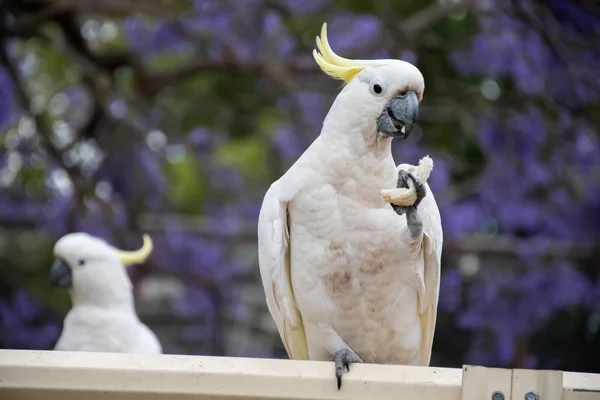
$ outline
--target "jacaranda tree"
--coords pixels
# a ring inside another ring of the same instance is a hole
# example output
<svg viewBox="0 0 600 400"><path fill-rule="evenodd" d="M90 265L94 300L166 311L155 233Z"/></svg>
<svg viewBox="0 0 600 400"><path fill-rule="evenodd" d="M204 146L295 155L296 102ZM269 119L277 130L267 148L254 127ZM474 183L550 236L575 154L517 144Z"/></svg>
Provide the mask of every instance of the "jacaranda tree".
<svg viewBox="0 0 600 400"><path fill-rule="evenodd" d="M341 55L354 58L391 57L413 62L424 74L426 85L419 123L408 140L394 143L395 160L412 163L429 153L435 164L430 183L440 207L445 232L442 291L432 365L473 364L600 371L600 294L598 240L600 236L600 77L600 9L594 2L582 0L445 1L265 0L27 1L0 1L0 221L1 273L0 311L1 347L9 348L52 349L69 302L65 293L50 290L47 280L54 240L71 231L88 231L124 248L139 247L142 232L150 232L156 245L149 263L134 268L131 274L143 298L153 282L176 282L170 301L154 310L154 326L173 326L160 335L167 352L285 357L263 302L256 257L256 221L263 194L315 138L340 84L322 76L311 55L321 24L327 20L331 46ZM261 331L262 340L249 340Z"/></svg>

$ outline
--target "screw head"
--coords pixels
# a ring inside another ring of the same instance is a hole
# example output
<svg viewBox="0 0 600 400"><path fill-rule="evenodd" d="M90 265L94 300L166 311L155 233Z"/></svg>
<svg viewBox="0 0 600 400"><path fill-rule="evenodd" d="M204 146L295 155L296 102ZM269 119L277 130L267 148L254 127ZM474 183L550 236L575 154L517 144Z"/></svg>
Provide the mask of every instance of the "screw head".
<svg viewBox="0 0 600 400"><path fill-rule="evenodd" d="M504 400L505 398L503 392L499 391L495 391L492 395L492 400Z"/></svg>
<svg viewBox="0 0 600 400"><path fill-rule="evenodd" d="M539 394L535 391L530 391L526 393L524 397L525 399L526 400L539 400Z"/></svg>

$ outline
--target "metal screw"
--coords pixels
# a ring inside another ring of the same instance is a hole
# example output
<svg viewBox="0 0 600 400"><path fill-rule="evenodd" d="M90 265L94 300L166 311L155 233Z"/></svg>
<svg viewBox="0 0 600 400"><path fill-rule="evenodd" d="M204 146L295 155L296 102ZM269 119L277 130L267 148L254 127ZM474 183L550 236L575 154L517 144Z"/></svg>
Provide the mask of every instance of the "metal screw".
<svg viewBox="0 0 600 400"><path fill-rule="evenodd" d="M503 392L499 391L495 391L492 395L492 400L504 400L505 398Z"/></svg>
<svg viewBox="0 0 600 400"><path fill-rule="evenodd" d="M530 391L526 393L524 397L525 399L526 400L539 400L539 394L535 391Z"/></svg>

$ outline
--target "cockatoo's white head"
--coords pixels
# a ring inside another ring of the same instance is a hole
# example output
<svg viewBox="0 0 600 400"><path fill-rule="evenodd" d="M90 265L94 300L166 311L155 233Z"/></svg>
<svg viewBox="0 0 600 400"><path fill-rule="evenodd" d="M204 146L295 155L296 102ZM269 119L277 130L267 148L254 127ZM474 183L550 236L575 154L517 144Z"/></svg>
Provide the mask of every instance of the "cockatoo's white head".
<svg viewBox="0 0 600 400"><path fill-rule="evenodd" d="M60 238L54 246L55 261L51 268L50 279L52 285L71 289L72 300L74 304L83 302L101 306L117 305L132 299L132 285L124 266L144 262L152 250L152 241L148 235L144 235L144 244L138 251L124 251L114 248L104 241L85 233L71 233Z"/></svg>
<svg viewBox="0 0 600 400"><path fill-rule="evenodd" d="M418 68L407 62L393 59L371 60L352 60L341 57L334 53L327 40L327 23L323 23L321 34L316 40L319 51L313 50L313 56L320 67L328 76L344 81L344 87L337 97L327 119L334 119L350 126L359 126L363 134L381 135L389 137L408 137L418 114L418 109L424 93L424 79ZM337 126L338 131L345 127Z"/></svg>

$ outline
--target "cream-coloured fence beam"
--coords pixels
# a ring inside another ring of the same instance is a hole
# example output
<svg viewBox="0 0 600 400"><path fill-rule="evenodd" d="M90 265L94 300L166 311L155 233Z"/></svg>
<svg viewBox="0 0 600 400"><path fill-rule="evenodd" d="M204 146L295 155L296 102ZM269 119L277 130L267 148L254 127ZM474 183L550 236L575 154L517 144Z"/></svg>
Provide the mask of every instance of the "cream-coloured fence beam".
<svg viewBox="0 0 600 400"><path fill-rule="evenodd" d="M329 362L297 361L264 359L217 357L59 352L0 350L0 400L96 400L100 399L141 400L192 399L197 400L284 399L465 400L525 400L525 393L536 392L539 400L600 400L600 375L557 371L513 370L466 366L462 369L457 369L361 364L352 365L350 373L345 374L342 390L338 392L333 373L333 364Z"/></svg>
<svg viewBox="0 0 600 400"><path fill-rule="evenodd" d="M546 370L507 369L487 368L479 366L467 366L463 367L462 392L462 400L574 400L600 400L600 374L580 373Z"/></svg>
<svg viewBox="0 0 600 400"><path fill-rule="evenodd" d="M334 375L333 363L327 362L299 361L241 358L159 355L142 355L0 350L0 400L95 400L100 399L129 400L220 399L335 399L412 400L460 400L462 370L454 369L356 364L351 366L351 372L345 374L342 389L338 391Z"/></svg>
<svg viewBox="0 0 600 400"><path fill-rule="evenodd" d="M529 400L563 400L563 372L550 370L536 370L514 369L512 372L512 399Z"/></svg>
<svg viewBox="0 0 600 400"><path fill-rule="evenodd" d="M567 372L563 372L563 400L600 400L600 374ZM540 400L544 400L541 397Z"/></svg>
<svg viewBox="0 0 600 400"><path fill-rule="evenodd" d="M488 368L479 366L463 365L462 388L462 400L473 400L477 399L494 400L511 400L512 376L512 370L508 369Z"/></svg>

